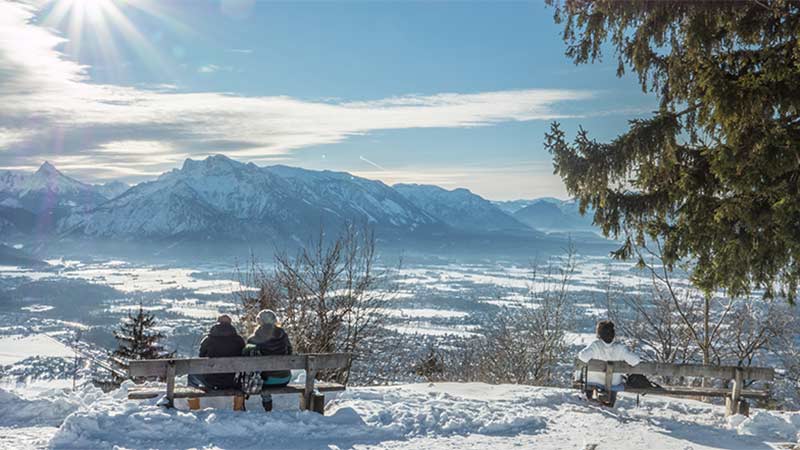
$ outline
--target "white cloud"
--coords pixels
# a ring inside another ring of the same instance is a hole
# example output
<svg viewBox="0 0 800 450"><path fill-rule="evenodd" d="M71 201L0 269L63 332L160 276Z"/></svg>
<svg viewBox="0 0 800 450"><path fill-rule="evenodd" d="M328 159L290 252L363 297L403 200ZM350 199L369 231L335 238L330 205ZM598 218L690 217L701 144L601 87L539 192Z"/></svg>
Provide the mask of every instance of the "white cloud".
<svg viewBox="0 0 800 450"><path fill-rule="evenodd" d="M245 160L275 158L303 147L340 142L352 136L388 129L477 127L503 122L553 119L563 117L554 107L560 102L588 99L593 95L586 91L536 89L462 94L408 95L370 101L312 101L284 96L247 97L226 93L205 92L189 93L90 83L85 68L63 57L55 47L65 40L49 30L30 23L36 11L19 3L1 2L0 10L0 105L0 166L29 166L45 159L62 162L93 177L104 177L125 172L132 177L148 175L172 168L182 158L220 152ZM220 66L208 65L208 71L219 70Z"/></svg>
<svg viewBox="0 0 800 450"><path fill-rule="evenodd" d="M214 64L208 64L198 68L198 73L212 73L220 71L225 71L229 72L233 70L233 68L229 66L221 66Z"/></svg>
<svg viewBox="0 0 800 450"><path fill-rule="evenodd" d="M389 185L400 183L433 184L448 189L452 189L468 186L471 191L488 199L495 200L511 200L535 198L549 196L565 199L569 197L561 178L553 173L552 163L548 161L524 161L513 164L498 164L464 165L457 167L408 166L395 169L375 170L371 167L365 170L354 168L348 171L355 175L370 179L378 179Z"/></svg>

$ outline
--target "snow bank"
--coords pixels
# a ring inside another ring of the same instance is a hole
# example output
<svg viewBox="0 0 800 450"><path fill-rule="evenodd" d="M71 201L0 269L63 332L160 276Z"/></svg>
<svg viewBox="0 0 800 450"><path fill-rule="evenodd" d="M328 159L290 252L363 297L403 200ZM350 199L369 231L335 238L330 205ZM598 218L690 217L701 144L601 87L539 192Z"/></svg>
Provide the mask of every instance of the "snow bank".
<svg viewBox="0 0 800 450"><path fill-rule="evenodd" d="M622 394L617 408L612 410L588 404L573 390L504 385L443 383L350 389L329 399L325 416L297 410L298 396L276 396L276 411L268 415L261 410L258 397L250 399L246 413L210 408L194 411L179 409L168 410L156 405L159 400L127 401L127 384L117 391L106 394L90 391L78 392L71 398L64 393L52 393L29 400L6 392L0 398L0 414L15 408L13 423L5 421L9 416L0 416L0 449L14 422L20 425L13 432L35 437L32 424L41 423L48 427L64 420L47 445L50 449L147 449L151 448L260 449L306 450L311 449L484 449L501 450L515 448L559 449L592 447L626 450L647 448L671 450L733 449L745 450L774 448L774 443L794 442L800 425L800 413L781 413L755 410L752 418L737 417L726 420L722 407L694 401L646 396L638 407L632 395Z"/></svg>
<svg viewBox="0 0 800 450"><path fill-rule="evenodd" d="M92 403L102 395L101 391L93 387L87 387L76 392L66 389L52 389L40 391L28 398L5 388L0 388L0 427L41 425L56 426L60 425L67 416L77 410Z"/></svg>
<svg viewBox="0 0 800 450"><path fill-rule="evenodd" d="M784 440L797 440L800 444L800 414L791 414L776 412L758 411L749 418L739 415L733 416L729 418L729 425L742 435L773 437Z"/></svg>
<svg viewBox="0 0 800 450"><path fill-rule="evenodd" d="M197 411L169 410L157 406L158 400L144 401L127 401L124 388L96 400L90 407L81 409L67 418L50 443L52 448L156 448L168 447L193 448L320 448L329 446L375 445L380 442L402 440L418 437L479 434L500 435L537 432L545 428L545 420L536 416L520 416L520 410L542 402L542 397L512 406L512 400L468 399L447 392L394 388L370 388L354 389L328 404L328 416L297 410L276 410L268 416L258 407L258 400L248 402L248 411L243 413L209 408ZM165 436L169 438L169 444L164 443Z"/></svg>
<svg viewBox="0 0 800 450"><path fill-rule="evenodd" d="M485 434L534 433L546 427L545 420L537 415L519 414L523 410L552 403L552 399L540 393L526 397L507 396L508 391L491 389L495 387L477 383L445 383L435 384L350 390L341 395L335 404L349 406L360 413L368 425L389 432L399 438L407 438L417 436L446 436L456 434ZM483 396L474 395L476 386L484 388ZM557 397L564 398L563 393L557 393Z"/></svg>

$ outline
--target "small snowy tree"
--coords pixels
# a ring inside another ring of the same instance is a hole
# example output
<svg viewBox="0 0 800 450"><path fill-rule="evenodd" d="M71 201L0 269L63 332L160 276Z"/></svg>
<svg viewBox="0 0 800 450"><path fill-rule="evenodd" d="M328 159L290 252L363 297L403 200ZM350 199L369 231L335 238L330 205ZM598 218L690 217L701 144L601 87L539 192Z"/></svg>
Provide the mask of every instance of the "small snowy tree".
<svg viewBox="0 0 800 450"><path fill-rule="evenodd" d="M156 320L153 314L146 313L140 304L137 314L129 313L127 318L121 323L119 329L113 333L119 347L113 352L114 361L119 365L127 369L127 361L132 360L169 358L175 354L165 352L161 342L165 337L162 333L155 331Z"/></svg>

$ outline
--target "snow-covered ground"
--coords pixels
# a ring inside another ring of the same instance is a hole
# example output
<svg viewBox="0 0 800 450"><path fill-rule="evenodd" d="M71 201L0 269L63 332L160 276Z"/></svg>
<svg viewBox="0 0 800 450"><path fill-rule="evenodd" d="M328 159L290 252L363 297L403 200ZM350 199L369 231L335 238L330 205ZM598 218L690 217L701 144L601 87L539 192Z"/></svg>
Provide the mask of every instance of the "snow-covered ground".
<svg viewBox="0 0 800 450"><path fill-rule="evenodd" d="M32 356L47 357L70 357L74 356L73 351L68 347L59 341L45 334L37 334L28 336L7 336L0 339L0 366L11 365Z"/></svg>
<svg viewBox="0 0 800 450"><path fill-rule="evenodd" d="M584 449L595 443L598 449L737 449L748 450L790 448L800 430L800 413L781 413L756 410L750 418L736 416L726 420L722 408L694 401L647 397L637 407L634 396L623 394L615 410L589 405L573 390L504 385L442 383L349 389L328 402L325 416L297 410L297 396L283 396L275 401L279 409L268 415L259 409L257 398L248 403L247 412L235 412L225 408L205 408L195 412L183 409L165 410L153 401L128 401L124 389L106 394L88 386L73 393L66 390L43 391L28 397L12 390L0 390L0 448L107 449L193 448L216 449L469 449Z"/></svg>

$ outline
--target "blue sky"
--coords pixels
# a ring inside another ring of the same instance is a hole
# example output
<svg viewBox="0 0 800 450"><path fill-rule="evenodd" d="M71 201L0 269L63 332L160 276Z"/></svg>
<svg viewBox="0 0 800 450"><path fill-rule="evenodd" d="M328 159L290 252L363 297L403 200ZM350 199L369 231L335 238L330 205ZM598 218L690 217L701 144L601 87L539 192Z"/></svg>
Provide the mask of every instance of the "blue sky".
<svg viewBox="0 0 800 450"><path fill-rule="evenodd" d="M628 120L656 108L652 98L642 93L633 77L616 78L614 58L593 65L576 66L563 55L564 46L550 9L542 3L375 2L273 3L248 0L157 2L153 0L34 0L30 3L7 2L0 4L0 27L16 39L0 39L0 102L16 105L0 112L0 167L30 169L47 159L68 173L91 182L115 179L137 182L179 166L186 157L201 158L217 152L262 165L279 163L317 169L342 170L388 182L435 183L447 188L466 187L492 200L566 195L559 179L553 175L550 155L542 149L543 135L552 120L560 120L571 133L581 124L599 139L608 139L625 129Z"/></svg>

